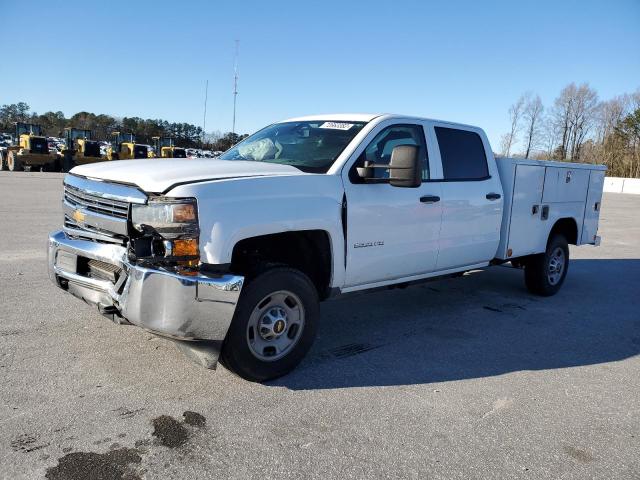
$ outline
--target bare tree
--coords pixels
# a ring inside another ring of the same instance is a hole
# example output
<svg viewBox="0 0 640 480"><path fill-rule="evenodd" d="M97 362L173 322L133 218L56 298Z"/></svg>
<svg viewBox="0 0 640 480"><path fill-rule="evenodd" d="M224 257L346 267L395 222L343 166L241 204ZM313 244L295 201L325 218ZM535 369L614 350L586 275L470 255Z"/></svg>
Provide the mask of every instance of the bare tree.
<svg viewBox="0 0 640 480"><path fill-rule="evenodd" d="M555 159L554 149L555 150L559 140L558 130L555 123L553 115L547 114L543 120L542 132L544 153L544 158L549 159Z"/></svg>
<svg viewBox="0 0 640 480"><path fill-rule="evenodd" d="M523 157L541 159L546 158L591 163L606 164L609 176L640 177L640 88L631 94L624 94L599 103L597 93L587 84L577 85L573 83L563 88L550 111L546 113L539 98L526 94L509 110L510 118L520 117L512 131L502 136L502 151L506 153L513 148L516 133L523 131Z"/></svg>
<svg viewBox="0 0 640 480"><path fill-rule="evenodd" d="M525 158L529 158L532 149L536 147L540 140L540 135L543 111L544 109L542 102L538 94L534 98L530 98L526 103L523 110L522 118L524 123L525 137L525 144L526 146L524 154Z"/></svg>
<svg viewBox="0 0 640 480"><path fill-rule="evenodd" d="M510 125L510 131L502 136L501 141L501 154L508 157L513 146L517 141L517 134L520 126L520 122L524 107L528 97L526 93L520 97L509 109Z"/></svg>
<svg viewBox="0 0 640 480"><path fill-rule="evenodd" d="M563 89L558 97L554 100L553 117L554 127L558 133L558 137L561 138L561 143L558 148L559 159L563 160L567 158L571 134L572 134L571 118L575 93L577 89L575 83L571 83Z"/></svg>
<svg viewBox="0 0 640 480"><path fill-rule="evenodd" d="M580 152L582 144L586 140L590 130L593 126L596 119L596 115L598 108L598 96L596 91L592 89L586 83L579 86L575 93L575 96L573 100L570 118L571 128L570 149L570 158L574 161L580 160Z"/></svg>
<svg viewBox="0 0 640 480"><path fill-rule="evenodd" d="M571 159L575 161L579 160L581 148L595 122L598 109L598 97L596 91L590 88L587 83L577 86L573 82L564 88L554 103L553 113L555 126L561 139L559 150L560 159Z"/></svg>
<svg viewBox="0 0 640 480"><path fill-rule="evenodd" d="M603 143L606 137L612 133L614 128L629 112L629 108L631 104L631 96L624 94L607 101L601 102L598 106L595 123L595 139L596 143Z"/></svg>

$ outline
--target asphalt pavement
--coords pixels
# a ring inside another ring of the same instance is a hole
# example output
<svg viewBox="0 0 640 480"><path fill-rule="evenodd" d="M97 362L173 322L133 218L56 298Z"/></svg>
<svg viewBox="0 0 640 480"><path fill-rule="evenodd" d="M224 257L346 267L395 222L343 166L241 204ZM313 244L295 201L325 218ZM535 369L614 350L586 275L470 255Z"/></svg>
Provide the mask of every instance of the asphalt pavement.
<svg viewBox="0 0 640 480"><path fill-rule="evenodd" d="M604 194L601 220L602 247L574 247L567 280L559 295L549 298L534 297L525 290L521 271L504 266L405 289L347 296L323 303L318 338L306 360L291 375L264 385L246 382L221 367L211 372L188 361L171 343L135 327L114 325L87 305L53 286L46 273L46 233L61 227L62 174L0 172L0 478L99 479L213 478L298 479L396 478L623 479L640 477L640 195Z"/></svg>

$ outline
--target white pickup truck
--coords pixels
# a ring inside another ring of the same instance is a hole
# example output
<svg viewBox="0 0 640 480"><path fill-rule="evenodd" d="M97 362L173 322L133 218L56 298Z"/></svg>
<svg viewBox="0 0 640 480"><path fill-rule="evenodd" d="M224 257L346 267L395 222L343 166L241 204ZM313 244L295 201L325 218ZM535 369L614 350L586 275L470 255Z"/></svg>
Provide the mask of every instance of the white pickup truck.
<svg viewBox="0 0 640 480"><path fill-rule="evenodd" d="M214 368L219 355L227 367L246 379L261 381L281 376L294 368L311 347L319 321L319 302L339 294L445 276L507 262L524 270L525 284L533 294L554 295L563 284L569 265L569 245L599 244L597 233L605 166L494 157L485 133L478 127L398 115L340 114L295 118L267 126L223 154L219 159L161 159L108 162L75 167L64 179L64 228L49 235L49 274L56 285L97 308L118 323L130 323L174 340L203 365Z"/></svg>

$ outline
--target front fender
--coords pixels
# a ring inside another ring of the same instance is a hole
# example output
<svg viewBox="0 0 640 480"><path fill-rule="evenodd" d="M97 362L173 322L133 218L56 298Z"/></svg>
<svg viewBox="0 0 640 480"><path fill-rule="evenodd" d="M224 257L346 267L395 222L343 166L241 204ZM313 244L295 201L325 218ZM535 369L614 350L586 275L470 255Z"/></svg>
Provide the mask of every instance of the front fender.
<svg viewBox="0 0 640 480"><path fill-rule="evenodd" d="M342 183L338 176L330 175L303 174L263 177L255 177L215 181L179 186L169 192L168 196L197 197L201 235L200 240L200 252L202 261L211 264L230 264L234 246L240 241L252 237L283 232L307 230L322 230L328 233L331 244L333 280L332 286L341 285L344 279L344 240L341 219L342 198L343 194Z"/></svg>

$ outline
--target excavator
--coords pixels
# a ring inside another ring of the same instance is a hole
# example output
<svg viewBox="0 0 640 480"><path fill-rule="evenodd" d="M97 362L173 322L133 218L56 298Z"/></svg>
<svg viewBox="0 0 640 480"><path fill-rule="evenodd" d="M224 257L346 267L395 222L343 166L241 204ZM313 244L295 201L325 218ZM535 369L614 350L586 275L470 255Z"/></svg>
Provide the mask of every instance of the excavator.
<svg viewBox="0 0 640 480"><path fill-rule="evenodd" d="M59 170L60 163L56 152L50 152L48 146L47 137L43 135L42 130L40 125L21 122L15 122L15 134L16 144L7 147L3 155L0 155L0 169L3 170L7 169L11 171L21 171L26 168L30 170L35 167L44 171L49 170Z"/></svg>
<svg viewBox="0 0 640 480"><path fill-rule="evenodd" d="M184 148L175 146L174 142L172 137L153 137L154 143L154 147L156 152L156 156L160 158L186 158L186 151Z"/></svg>
<svg viewBox="0 0 640 480"><path fill-rule="evenodd" d="M80 165L107 160L107 158L100 153L100 144L96 141L91 139L92 135L92 130L72 128L65 128L65 146L62 152L63 164L63 170L68 171L76 165Z"/></svg>
<svg viewBox="0 0 640 480"><path fill-rule="evenodd" d="M136 139L133 133L112 132L113 139L111 142L111 147L107 149L107 160L143 159L148 158L148 148L146 145L136 144Z"/></svg>

